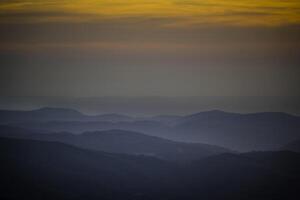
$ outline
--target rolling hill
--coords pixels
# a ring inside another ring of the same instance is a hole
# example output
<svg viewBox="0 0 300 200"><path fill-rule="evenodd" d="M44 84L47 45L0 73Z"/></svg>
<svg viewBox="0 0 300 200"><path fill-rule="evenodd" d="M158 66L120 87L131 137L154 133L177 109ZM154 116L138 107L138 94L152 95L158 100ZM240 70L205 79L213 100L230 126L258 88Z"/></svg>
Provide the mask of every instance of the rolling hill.
<svg viewBox="0 0 300 200"><path fill-rule="evenodd" d="M15 138L31 139L47 141L57 141L77 146L81 148L96 150L115 153L122 153L134 155L146 155L155 157L166 160L179 161L187 161L196 160L201 158L226 152L231 152L231 150L212 145L197 143L191 143L177 142L157 137L151 136L136 132L120 130L99 131L93 132L87 132L77 135L68 132L52 133L40 133L33 131L20 128L5 126L0 126L0 136L4 137Z"/></svg>

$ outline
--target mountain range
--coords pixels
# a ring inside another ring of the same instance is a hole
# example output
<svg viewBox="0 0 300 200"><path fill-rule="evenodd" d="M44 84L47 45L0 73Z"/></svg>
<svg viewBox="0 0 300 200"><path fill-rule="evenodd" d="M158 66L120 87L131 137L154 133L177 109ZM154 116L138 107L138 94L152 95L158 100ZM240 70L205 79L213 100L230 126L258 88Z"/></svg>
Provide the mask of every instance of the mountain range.
<svg viewBox="0 0 300 200"><path fill-rule="evenodd" d="M300 174L299 132L300 128L299 117L283 113L266 112L245 114L231 113L215 110L183 116L163 115L144 117L134 117L116 114L107 114L90 116L71 109L49 108L43 108L38 110L28 111L0 111L0 182L1 186L0 199L65 200L95 199L112 200L117 199L132 200L179 200L183 199L196 200L200 199L263 200L283 199L292 200L298 196Z"/></svg>
<svg viewBox="0 0 300 200"><path fill-rule="evenodd" d="M39 110L27 111L0 111L0 124L4 124L17 127L22 127L28 129L42 131L59 132L63 131L75 133L79 133L87 131L101 131L105 130L118 129L139 132L149 135L156 136L178 141L206 143L225 147L240 151L263 150L272 150L280 148L282 146L299 138L300 124L300 117L298 116L277 112L267 112L243 114L237 113L230 113L217 110L207 111L185 116L169 115L162 115L151 117L132 117L124 115L114 114L106 114L102 115L88 116L74 110L69 109L51 108L44 108Z"/></svg>

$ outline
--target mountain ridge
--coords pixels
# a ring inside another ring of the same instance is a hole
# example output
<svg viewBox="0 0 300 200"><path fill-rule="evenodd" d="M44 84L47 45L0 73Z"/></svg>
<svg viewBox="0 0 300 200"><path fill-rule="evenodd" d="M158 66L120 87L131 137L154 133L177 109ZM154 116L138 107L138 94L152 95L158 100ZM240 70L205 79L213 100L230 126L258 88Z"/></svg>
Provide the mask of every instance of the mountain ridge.
<svg viewBox="0 0 300 200"><path fill-rule="evenodd" d="M29 130L5 126L0 126L0 136L17 138L42 140L47 141L57 141L68 144L87 149L116 153L124 153L134 155L150 155L162 159L182 162L186 162L219 153L227 152L231 152L231 150L214 145L195 143L186 143L173 141L132 131L118 130L99 131L87 132L77 135L66 132L59 133L46 133L42 134L37 132L32 132Z"/></svg>

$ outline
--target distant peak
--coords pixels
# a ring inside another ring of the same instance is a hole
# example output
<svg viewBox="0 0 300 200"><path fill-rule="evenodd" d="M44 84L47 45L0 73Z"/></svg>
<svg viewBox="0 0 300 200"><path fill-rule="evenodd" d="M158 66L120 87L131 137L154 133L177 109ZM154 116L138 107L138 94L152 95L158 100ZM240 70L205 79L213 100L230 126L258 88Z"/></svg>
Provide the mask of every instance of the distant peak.
<svg viewBox="0 0 300 200"><path fill-rule="evenodd" d="M130 117L128 115L115 113L106 113L104 114L99 115L97 116L108 117Z"/></svg>
<svg viewBox="0 0 300 200"><path fill-rule="evenodd" d="M205 111L203 112L210 113L229 113L221 110L214 109L214 110Z"/></svg>
<svg viewBox="0 0 300 200"><path fill-rule="evenodd" d="M40 108L32 111L37 112L60 112L73 113L82 114L78 111L73 109L65 108L49 107L44 107Z"/></svg>
<svg viewBox="0 0 300 200"><path fill-rule="evenodd" d="M146 136L145 134L138 132L126 130L118 129L109 129L109 130L93 131L87 131L82 133L81 135L89 136L104 135L102 134L109 135L135 135L135 136L139 135L142 136L140 135Z"/></svg>
<svg viewBox="0 0 300 200"><path fill-rule="evenodd" d="M75 110L67 108L52 107L42 107L38 109L35 110L38 111L46 111L51 110L49 111L54 110L71 110L75 111Z"/></svg>
<svg viewBox="0 0 300 200"><path fill-rule="evenodd" d="M208 114L214 115L225 114L232 114L234 113L226 112L221 110L213 109L215 110L211 110L199 112L191 115L189 116L193 116L205 114L207 115Z"/></svg>
<svg viewBox="0 0 300 200"><path fill-rule="evenodd" d="M215 110L204 111L189 115L185 117L185 120L192 120L190 119L196 120L209 117L210 118L221 118L225 117L241 115L242 114L236 113L226 112L224 111L215 109Z"/></svg>

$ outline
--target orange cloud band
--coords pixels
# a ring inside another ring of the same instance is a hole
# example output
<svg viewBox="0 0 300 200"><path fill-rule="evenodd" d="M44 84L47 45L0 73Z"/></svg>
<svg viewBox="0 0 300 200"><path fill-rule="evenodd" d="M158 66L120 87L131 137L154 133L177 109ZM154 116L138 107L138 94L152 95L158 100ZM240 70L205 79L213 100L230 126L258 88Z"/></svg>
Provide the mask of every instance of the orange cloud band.
<svg viewBox="0 0 300 200"><path fill-rule="evenodd" d="M130 0L126 1L122 0L64 0L57 1L53 0L47 0L43 1L37 0L26 0L22 1L16 0L5 0L0 2L0 22L4 23L15 22L24 22L28 23L43 22L62 22L69 21L73 22L94 21L109 19L128 18L132 17L155 18L163 18L170 19L168 23L160 24L163 26L172 27L193 26L201 24L218 24L240 26L250 26L254 25L269 26L274 26L296 24L300 24L300 0L287 0L283 1L279 0L183 0Z"/></svg>

